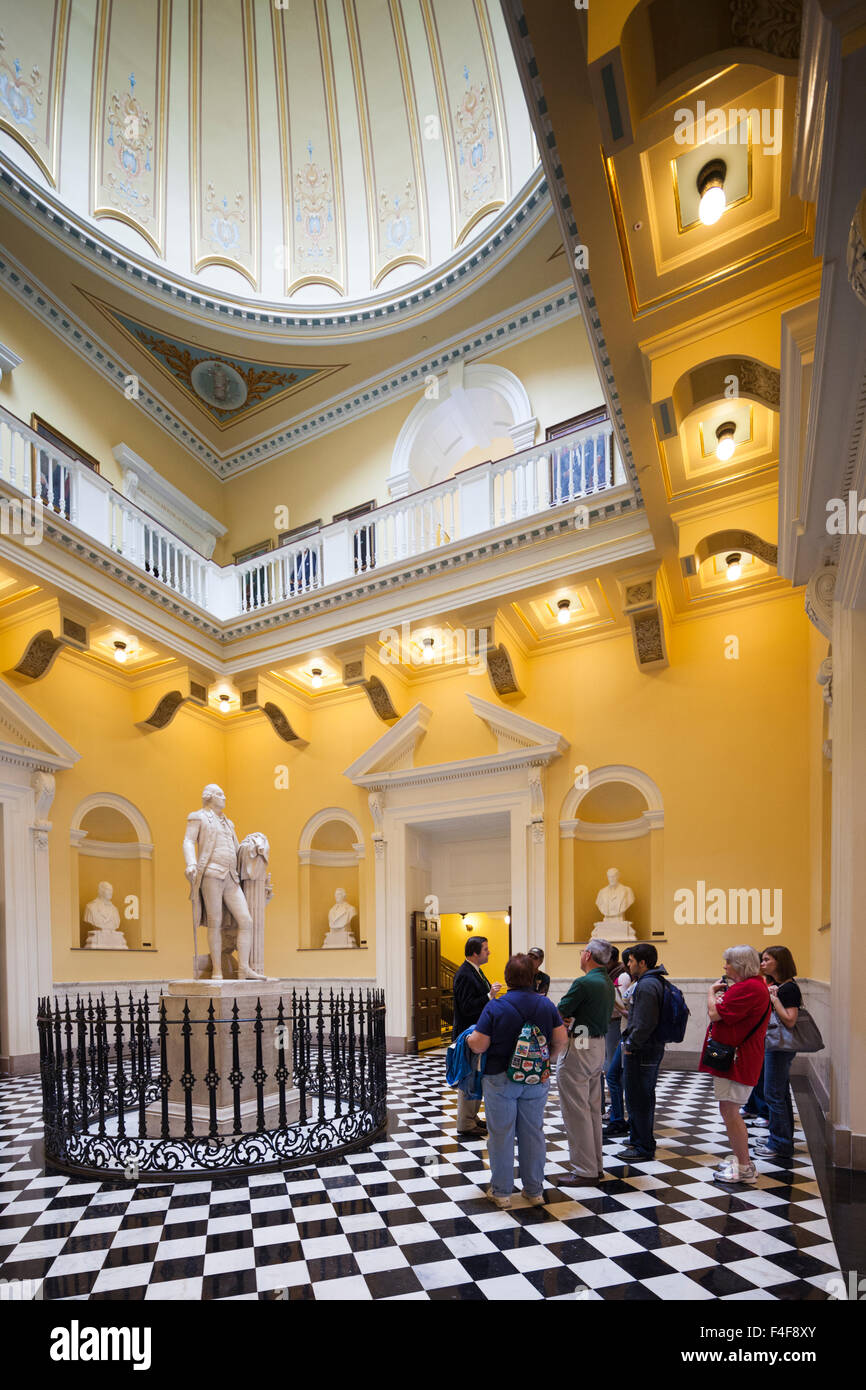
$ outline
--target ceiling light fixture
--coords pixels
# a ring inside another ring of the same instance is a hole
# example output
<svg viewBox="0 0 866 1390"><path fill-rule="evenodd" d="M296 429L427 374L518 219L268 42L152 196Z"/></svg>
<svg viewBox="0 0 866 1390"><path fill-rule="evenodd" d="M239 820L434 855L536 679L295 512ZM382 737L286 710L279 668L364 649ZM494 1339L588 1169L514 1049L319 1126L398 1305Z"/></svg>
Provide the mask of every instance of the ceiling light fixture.
<svg viewBox="0 0 866 1390"><path fill-rule="evenodd" d="M726 557L727 575L728 582L736 582L741 576L741 567L742 557L739 552L732 552Z"/></svg>
<svg viewBox="0 0 866 1390"><path fill-rule="evenodd" d="M423 660L428 663L433 661L434 657L435 638L429 634L422 639L423 651Z"/></svg>
<svg viewBox="0 0 866 1390"><path fill-rule="evenodd" d="M570 614L571 600L567 598L560 598L557 603L558 612L557 617L559 624L566 625L570 622Z"/></svg>
<svg viewBox="0 0 866 1390"><path fill-rule="evenodd" d="M730 421L726 421L718 426L716 430L717 445L715 450L717 458L721 461L728 461L732 456L735 449L735 436L736 425Z"/></svg>
<svg viewBox="0 0 866 1390"><path fill-rule="evenodd" d="M114 659L121 664L125 664L130 654L126 642L118 639L114 641Z"/></svg>
<svg viewBox="0 0 866 1390"><path fill-rule="evenodd" d="M702 167L697 177L697 186L700 197L698 213L701 222L706 226L712 225L720 219L727 206L725 190L726 165L723 159L713 159Z"/></svg>
<svg viewBox="0 0 866 1390"><path fill-rule="evenodd" d="M220 692L218 696L220 703L220 708L223 713L227 712L231 698L230 692Z"/></svg>
<svg viewBox="0 0 866 1390"><path fill-rule="evenodd" d="M320 689L323 683L323 674L322 669L318 667L314 667L311 671L311 684L314 689Z"/></svg>

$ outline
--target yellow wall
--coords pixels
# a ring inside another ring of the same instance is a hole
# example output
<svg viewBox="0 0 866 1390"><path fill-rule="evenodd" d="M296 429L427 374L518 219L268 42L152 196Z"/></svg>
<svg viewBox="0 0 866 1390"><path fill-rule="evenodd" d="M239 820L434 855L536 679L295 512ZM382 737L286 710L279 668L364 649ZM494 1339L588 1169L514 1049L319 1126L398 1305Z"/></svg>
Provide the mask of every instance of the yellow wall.
<svg viewBox="0 0 866 1390"><path fill-rule="evenodd" d="M0 289L0 314L4 344L22 356L22 362L3 382L2 405L29 426L32 410L44 417L49 424L99 461L101 474L119 489L122 473L112 453L113 447L124 442L192 500L219 520L224 521L225 496L222 483L178 444L134 402L126 399L124 392L105 381L80 357L11 296Z"/></svg>
<svg viewBox="0 0 866 1390"><path fill-rule="evenodd" d="M468 932L460 914L441 914L441 954L459 966L465 960L465 943L472 936L485 936L488 940L490 955L488 962L482 967L491 984L498 982L504 984L504 968L509 956L509 928L505 921L505 913L479 913L468 911L468 919L472 925L472 930Z"/></svg>
<svg viewBox="0 0 866 1390"><path fill-rule="evenodd" d="M55 979L109 979L125 968L132 978L186 977L191 957L190 913L180 847L186 814L200 805L201 786L211 779L223 783L239 834L260 828L270 839L275 896L268 915L266 966L270 973L296 978L376 976L372 826L365 793L345 779L343 770L385 730L360 690L320 701L307 717L310 746L299 752L281 742L260 714L227 721L184 707L167 729L146 736L133 727L142 703L122 678L76 656L61 654L46 678L19 691L83 756L72 770L58 774L50 840ZM526 661L526 698L516 706L520 713L563 732L572 747L548 769L545 804L549 909L546 969L554 978L572 978L577 969L577 947L558 944L559 818L578 761L591 767L620 762L641 768L660 785L665 810L663 864L664 962L674 975L714 975L724 946L752 939L790 946L803 974L827 975L827 934L818 934L814 914L813 782L810 762L818 716L813 679L819 658L799 593L717 615L668 624L670 668L648 676L637 669L629 634ZM128 955L73 952L69 833L72 816L83 798L102 789L128 797L147 819L154 844L156 952ZM325 807L342 807L361 825L367 853L359 868L358 898L368 950L321 952L298 950L299 838L308 818ZM417 752L420 765L495 751L494 739L469 708L467 692L495 699L484 679L461 674L418 683L410 695L432 709L430 727ZM700 879L715 888L779 887L783 890L784 931L766 939L758 928L673 924L674 891ZM26 633L21 627L0 633L0 669L7 670L19 659ZM735 632L740 638L740 660L725 660L726 638ZM632 876L623 856L633 841L604 856ZM633 870L641 901L635 921L645 909L646 891ZM282 765L289 767L289 789L277 786Z"/></svg>

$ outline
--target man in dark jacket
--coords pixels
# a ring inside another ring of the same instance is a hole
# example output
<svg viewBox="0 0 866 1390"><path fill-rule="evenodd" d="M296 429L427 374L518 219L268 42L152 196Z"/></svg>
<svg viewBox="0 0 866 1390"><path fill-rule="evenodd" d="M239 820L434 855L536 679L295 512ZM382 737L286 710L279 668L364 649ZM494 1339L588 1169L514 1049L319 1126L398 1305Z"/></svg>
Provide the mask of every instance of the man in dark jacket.
<svg viewBox="0 0 866 1390"><path fill-rule="evenodd" d="M656 1042L654 1036L660 1019L664 990L665 967L658 964L657 948L647 941L629 948L628 970L635 985L630 1001L627 1025L622 1038L624 1089L629 1121L629 1146L617 1155L627 1160L652 1160L655 1155L654 1119L656 1083L664 1052L664 1043Z"/></svg>
<svg viewBox="0 0 866 1390"><path fill-rule="evenodd" d="M542 948L536 946L529 949L528 955L535 968L533 980L533 988L536 993L548 996L550 987L550 976L541 969L544 959L544 952Z"/></svg>
<svg viewBox="0 0 866 1390"><path fill-rule="evenodd" d="M455 1039L469 1027L477 1022L486 1004L501 992L503 986L498 983L490 984L481 967L488 961L490 952L487 937L473 936L466 941L465 952L466 959L455 974L453 987L454 1005L454 1018L452 1035ZM486 1135L488 1129L478 1118L480 1100L469 1098L462 1090L458 1090L457 1132L460 1137Z"/></svg>

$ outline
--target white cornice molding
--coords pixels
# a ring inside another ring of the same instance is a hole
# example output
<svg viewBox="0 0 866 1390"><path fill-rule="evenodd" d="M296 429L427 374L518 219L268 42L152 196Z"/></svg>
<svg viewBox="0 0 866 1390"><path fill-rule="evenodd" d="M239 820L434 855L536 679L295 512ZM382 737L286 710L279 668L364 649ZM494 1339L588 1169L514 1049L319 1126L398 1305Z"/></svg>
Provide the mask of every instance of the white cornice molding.
<svg viewBox="0 0 866 1390"><path fill-rule="evenodd" d="M153 858L153 844L130 842L109 842L92 840L88 838L74 839L70 838L70 843L77 847L79 854L87 857L122 860L149 860Z"/></svg>
<svg viewBox="0 0 866 1390"><path fill-rule="evenodd" d="M570 745L562 734L503 707L495 705L468 692L466 697L473 711L487 726L497 739L499 753L509 752L518 748L542 750L554 749L554 756L563 753Z"/></svg>
<svg viewBox="0 0 866 1390"><path fill-rule="evenodd" d="M0 758L48 771L71 768L82 756L18 695L6 681L0 678L0 728L11 732L15 741L3 740L0 744Z"/></svg>
<svg viewBox="0 0 866 1390"><path fill-rule="evenodd" d="M560 821L560 838L594 842L609 842L641 838L663 824L663 812L643 812L640 817L629 821L613 823L602 823L582 821L578 818Z"/></svg>
<svg viewBox="0 0 866 1390"><path fill-rule="evenodd" d="M320 850L299 851L298 858L300 865L306 865L333 868L343 868L356 867L363 858L363 852L351 851L344 852Z"/></svg>
<svg viewBox="0 0 866 1390"><path fill-rule="evenodd" d="M15 367L21 364L23 359L11 349L0 343L0 382L2 380L4 373L12 373Z"/></svg>
<svg viewBox="0 0 866 1390"><path fill-rule="evenodd" d="M819 302L817 298L781 314L780 428L779 437L779 528L778 573L792 580L797 568L797 553L811 489L811 475L806 472L805 447L818 317Z"/></svg>
<svg viewBox="0 0 866 1390"><path fill-rule="evenodd" d="M507 773L547 765L560 755L560 750L554 744L546 747L536 747L504 754L483 755L472 758L396 771L385 771L352 777L353 782L372 791L464 780L486 775Z"/></svg>
<svg viewBox="0 0 866 1390"><path fill-rule="evenodd" d="M344 775L357 785L372 786L383 774L388 778L398 775L393 770L396 764L413 758L416 746L427 731L433 711L419 702L378 739L344 771Z"/></svg>

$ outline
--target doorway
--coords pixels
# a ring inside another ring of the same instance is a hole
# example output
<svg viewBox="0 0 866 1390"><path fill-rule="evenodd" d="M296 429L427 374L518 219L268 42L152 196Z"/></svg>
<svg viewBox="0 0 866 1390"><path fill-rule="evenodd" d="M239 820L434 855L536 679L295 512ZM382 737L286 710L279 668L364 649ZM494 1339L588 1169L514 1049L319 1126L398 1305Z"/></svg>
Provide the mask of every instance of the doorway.
<svg viewBox="0 0 866 1390"><path fill-rule="evenodd" d="M511 947L511 915L508 906L511 887L511 827L508 813L476 813L407 825L406 895L410 926L411 982L411 1015L414 1025L414 1041L417 1051L450 1040L453 1021L453 979L465 959L465 943L471 935L487 936L492 954L484 973L501 983Z"/></svg>

